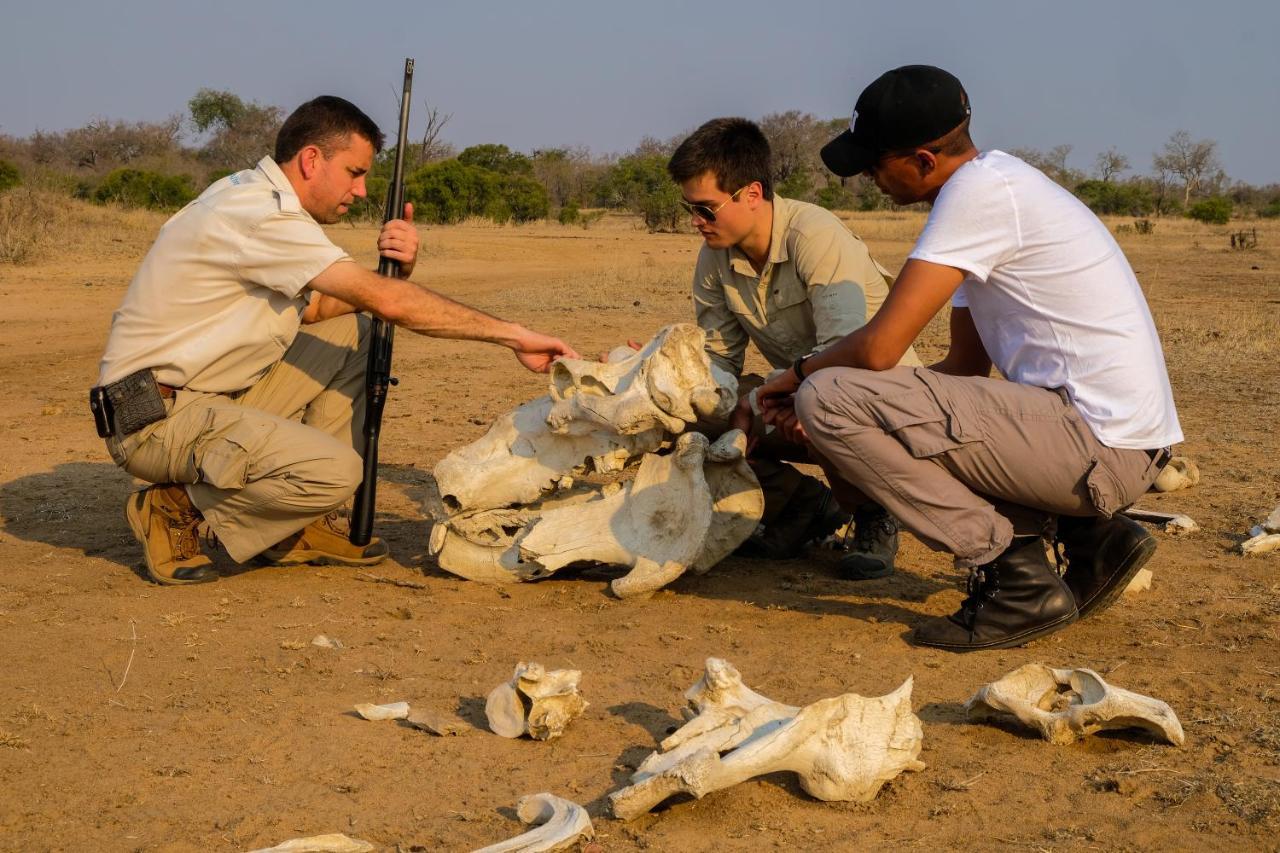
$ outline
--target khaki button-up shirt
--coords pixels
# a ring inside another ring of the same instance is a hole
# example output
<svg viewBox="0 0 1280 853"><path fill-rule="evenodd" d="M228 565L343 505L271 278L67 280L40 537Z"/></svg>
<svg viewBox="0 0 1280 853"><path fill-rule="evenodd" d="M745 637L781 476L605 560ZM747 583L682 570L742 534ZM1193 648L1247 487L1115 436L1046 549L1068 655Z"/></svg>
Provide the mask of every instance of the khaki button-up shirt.
<svg viewBox="0 0 1280 853"><path fill-rule="evenodd" d="M693 293L696 321L707 335L706 351L715 364L737 376L741 376L748 342L753 342L774 369L786 367L802 355L822 349L865 324L887 298L890 276L870 255L865 245L830 212L819 206L775 196L769 258L758 274L745 254L736 247L720 251L703 245L694 272ZM900 364L921 364L913 349L909 347Z"/></svg>
<svg viewBox="0 0 1280 853"><path fill-rule="evenodd" d="M303 208L286 176L269 156L252 168L221 178L166 223L139 268L113 320L97 382L103 386L141 369L152 368L159 382L204 392L229 393L249 387L280 359L296 335L309 298L308 283L329 265L351 258L329 240L320 226Z"/></svg>

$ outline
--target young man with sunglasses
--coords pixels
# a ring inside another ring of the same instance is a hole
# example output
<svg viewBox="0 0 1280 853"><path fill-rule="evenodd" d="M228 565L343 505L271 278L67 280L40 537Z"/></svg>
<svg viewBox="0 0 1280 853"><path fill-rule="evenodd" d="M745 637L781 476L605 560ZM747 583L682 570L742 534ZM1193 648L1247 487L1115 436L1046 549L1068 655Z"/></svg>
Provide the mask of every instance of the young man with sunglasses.
<svg viewBox="0 0 1280 853"><path fill-rule="evenodd" d="M741 555L782 559L797 556L808 542L830 533L849 517L832 502L827 487L781 460L811 462L805 448L767 435L753 413L749 392L761 383L760 377L742 376L747 345L752 341L774 370L787 369L798 359L816 352L863 325L876 312L888 293L887 274L871 257L865 245L830 212L811 204L783 198L773 193L771 154L767 139L757 125L742 118L719 118L702 125L677 148L668 165L669 174L680 186L684 205L704 241L694 273L693 294L697 324L707 333L706 349L715 367L739 378L741 399L731 424L747 431L753 443L752 464L765 492L764 531L740 548ZM897 524L880 506L865 500L845 508L854 513L856 535L851 552L840 561L844 574L853 579L882 577L892 572L897 548ZM920 364L909 346L902 356L904 364Z"/></svg>
<svg viewBox="0 0 1280 853"><path fill-rule="evenodd" d="M1142 527L1119 513L1145 492L1182 436L1156 328L1135 275L1107 228L1075 197L1028 164L1001 151L978 152L969 137L970 100L956 77L932 66L906 66L883 74L860 95L850 128L822 149L823 162L838 175L868 174L899 204L927 201L933 209L880 314L859 329L761 388L767 421L812 446L837 490L869 495L882 503L928 546L955 554L957 566L972 570L967 595L957 613L917 627L916 644L954 651L1007 648L1047 634L1111 605L1155 550L1155 540ZM894 368L898 355L949 301L952 344L946 358L929 368ZM1053 537L1067 563L1061 578L1046 556L1045 535ZM1004 379L988 377L993 363Z"/></svg>

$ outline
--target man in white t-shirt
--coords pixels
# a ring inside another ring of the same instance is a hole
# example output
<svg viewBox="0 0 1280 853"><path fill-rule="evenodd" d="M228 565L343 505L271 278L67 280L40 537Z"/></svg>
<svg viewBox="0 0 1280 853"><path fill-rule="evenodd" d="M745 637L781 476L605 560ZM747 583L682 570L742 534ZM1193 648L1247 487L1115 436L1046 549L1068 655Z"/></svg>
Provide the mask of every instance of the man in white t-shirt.
<svg viewBox="0 0 1280 853"><path fill-rule="evenodd" d="M929 547L954 553L958 565L972 570L968 594L958 612L916 628L915 643L955 651L1012 647L1044 635L1111 604L1155 549L1154 537L1118 512L1138 498L1155 478L1181 434L1158 336L1133 270L1105 226L1077 199L1031 166L1001 151L978 152L969 137L969 99L957 78L932 66L906 66L881 75L859 97L850 128L822 149L824 163L840 176L867 173L898 204L929 202L933 211L882 309L869 323L761 388L769 421L810 444L837 488L861 492L882 504ZM952 342L946 358L928 368L893 368L900 353L950 300ZM1068 563L1062 578L1049 563L1042 536L1054 535ZM1004 379L988 378L993 363Z"/></svg>
<svg viewBox="0 0 1280 853"><path fill-rule="evenodd" d="M377 243L381 254L398 262L402 278L386 278L361 267L329 240L320 224L335 223L366 190L365 180L384 138L370 117L342 98L323 96L303 104L286 119L277 137L275 155L216 182L163 226L114 315L94 394L95 415L114 462L151 486L129 496L125 515L143 550L148 577L160 584L192 584L219 579L196 534L202 520L236 562L259 556L277 564L326 563L357 566L377 563L388 553L382 541L352 545L339 512L361 481L363 468L357 447L365 403L364 381L370 323L366 311L421 335L493 342L511 348L525 368L545 372L556 357L577 355L561 341L477 311L408 281L417 257L418 236L407 216L384 224Z"/></svg>

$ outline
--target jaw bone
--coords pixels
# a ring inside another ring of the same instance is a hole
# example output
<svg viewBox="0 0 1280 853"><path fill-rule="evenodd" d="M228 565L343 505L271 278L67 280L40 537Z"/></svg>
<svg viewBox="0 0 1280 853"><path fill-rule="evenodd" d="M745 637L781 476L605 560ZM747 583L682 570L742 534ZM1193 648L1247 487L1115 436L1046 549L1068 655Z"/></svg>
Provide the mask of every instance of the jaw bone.
<svg viewBox="0 0 1280 853"><path fill-rule="evenodd" d="M487 582L508 583L545 577L572 563L594 562L628 567L630 573L613 581L610 588L620 597L646 596L691 569L703 574L749 537L763 513L763 496L745 458L745 435L734 429L711 445L701 433L682 434L669 455L645 454L633 480L553 498L529 509L503 509L465 515L434 526L429 549L441 568L464 577Z"/></svg>
<svg viewBox="0 0 1280 853"><path fill-rule="evenodd" d="M491 730L503 737L517 738L525 734L536 740L547 740L560 736L571 721L582 714L588 704L578 693L578 683L582 674L576 670L560 670L548 671L540 664L519 662L511 679L499 685L487 696L485 711Z"/></svg>
<svg viewBox="0 0 1280 853"><path fill-rule="evenodd" d="M576 845L580 840L594 838L594 830L589 816L584 808L574 802L546 793L523 796L517 803L517 815L523 823L537 827L514 838L474 851L474 853L536 853L565 850Z"/></svg>
<svg viewBox="0 0 1280 853"><path fill-rule="evenodd" d="M997 681L982 687L966 704L966 711L972 716L980 718L1000 717L1000 712L1012 713L1023 724L1038 730L1045 739L1055 744L1069 744L1103 729L1141 728L1180 747L1184 742L1184 734L1177 716L1165 702L1109 685L1095 672L1088 669L1058 669L1035 663L1022 666Z"/></svg>
<svg viewBox="0 0 1280 853"><path fill-rule="evenodd" d="M630 821L678 792L690 793L697 798L757 776L784 770L797 772L802 788L818 799L829 801L870 801L884 783L905 770L923 770L924 764L917 759L922 743L921 722L910 709L911 678L891 694L873 699L851 694L825 699L799 709L770 700L742 685L737 670L722 660L711 658L702 680L685 694L699 714L661 744L665 752L652 754L632 777L634 784L610 795L612 811L618 818Z"/></svg>

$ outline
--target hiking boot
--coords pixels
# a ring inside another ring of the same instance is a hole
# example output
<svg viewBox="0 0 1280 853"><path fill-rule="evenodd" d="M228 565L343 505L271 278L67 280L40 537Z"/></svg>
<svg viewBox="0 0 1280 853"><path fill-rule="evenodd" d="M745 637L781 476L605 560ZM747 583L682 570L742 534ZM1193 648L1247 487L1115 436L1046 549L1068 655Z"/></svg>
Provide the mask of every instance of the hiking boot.
<svg viewBox="0 0 1280 853"><path fill-rule="evenodd" d="M957 612L945 618L935 619L915 629L913 644L958 652L1015 647L1064 627L1077 619L1077 609L1069 589L1048 561L1044 541L1039 537L1024 536L1015 538L1008 548L993 561L973 569L968 583L968 594Z"/></svg>
<svg viewBox="0 0 1280 853"><path fill-rule="evenodd" d="M754 533L733 552L735 556L753 559L792 559L800 556L809 543L826 537L847 522L849 516L840 508L827 487L817 480L807 477L772 524L765 525L761 531Z"/></svg>
<svg viewBox="0 0 1280 853"><path fill-rule="evenodd" d="M1119 597L1137 572L1151 557L1157 546L1156 539L1137 522L1125 516L1117 514L1108 519L1097 517L1083 518L1059 517L1056 544L1060 544L1067 564L1063 579L1074 596L1081 618L1106 609Z"/></svg>
<svg viewBox="0 0 1280 853"><path fill-rule="evenodd" d="M899 547L898 524L895 518L879 505L869 504L858 508L853 515L854 536L848 547L848 553L839 559L838 566L843 577L852 580L860 580L886 577L894 571L894 561Z"/></svg>
<svg viewBox="0 0 1280 853"><path fill-rule="evenodd" d="M148 487L130 495L126 504L126 519L132 531L142 546L148 578L159 584L174 585L204 583L217 580L219 576L210 559L203 554L200 546L197 529L202 517L192 504L183 486L178 484L161 484Z"/></svg>
<svg viewBox="0 0 1280 853"><path fill-rule="evenodd" d="M335 511L309 524L303 529L263 552L260 556L267 561L280 565L299 565L304 564L358 566L370 566L381 562L387 556L388 550L382 539L375 537L365 546L356 546L349 541L349 525L345 517Z"/></svg>

